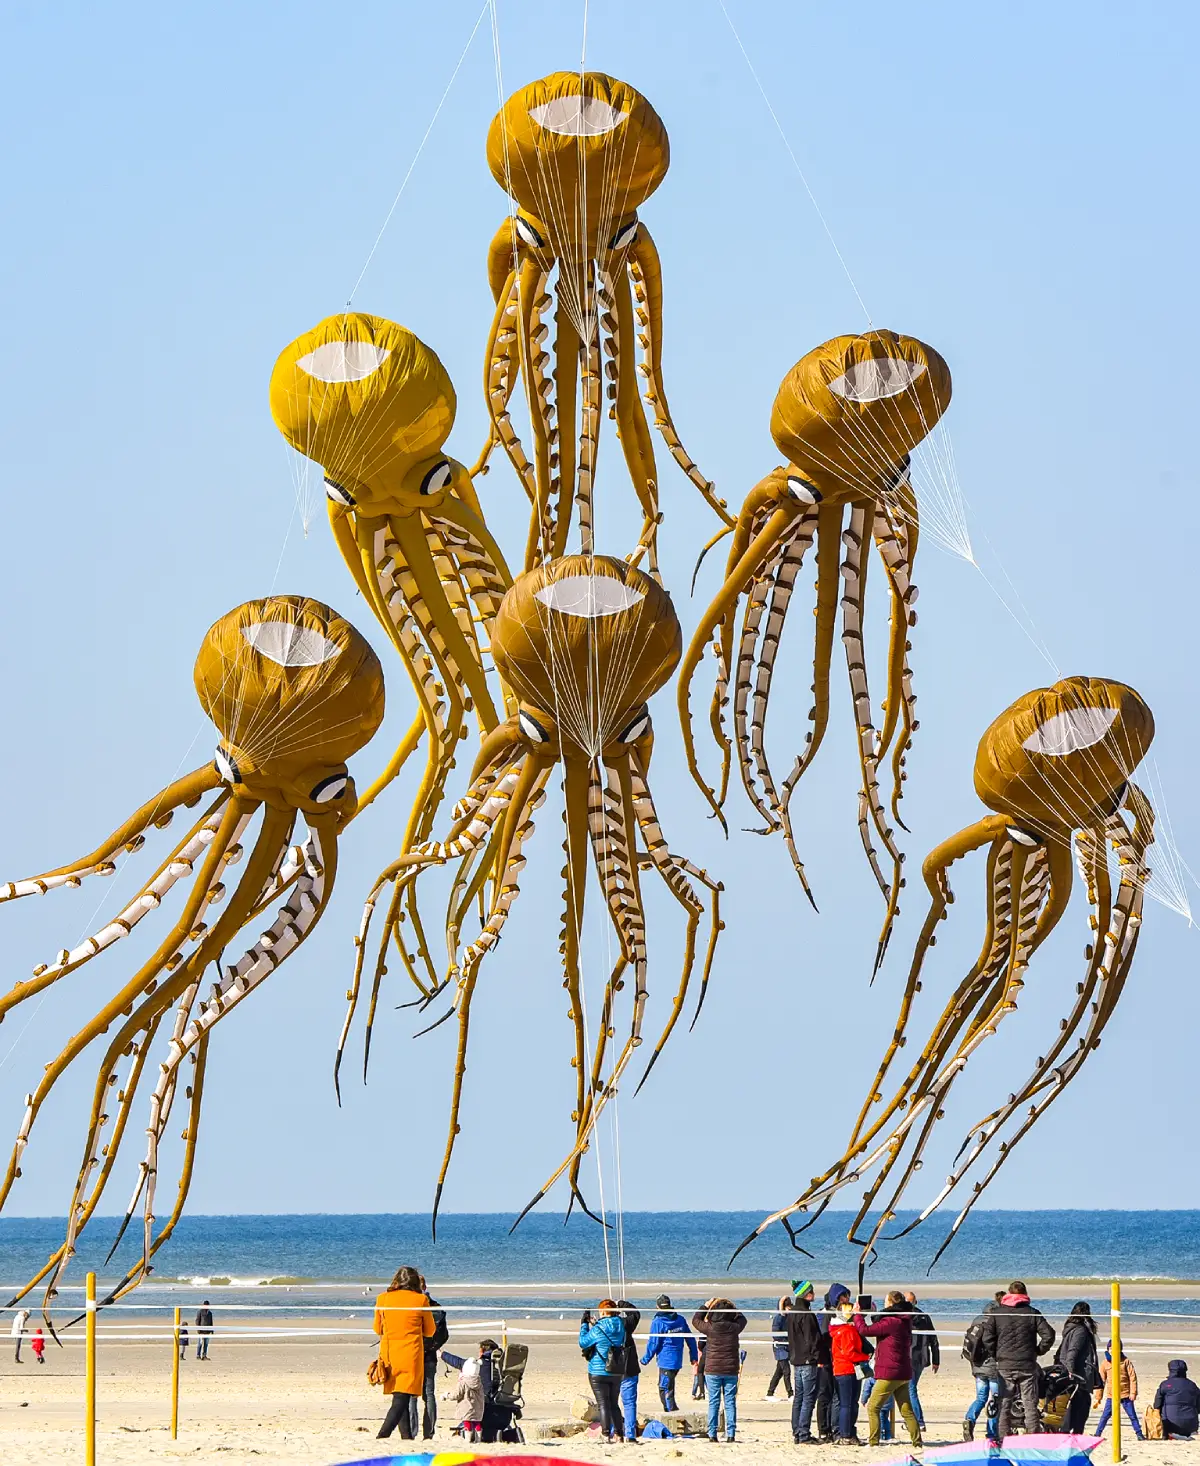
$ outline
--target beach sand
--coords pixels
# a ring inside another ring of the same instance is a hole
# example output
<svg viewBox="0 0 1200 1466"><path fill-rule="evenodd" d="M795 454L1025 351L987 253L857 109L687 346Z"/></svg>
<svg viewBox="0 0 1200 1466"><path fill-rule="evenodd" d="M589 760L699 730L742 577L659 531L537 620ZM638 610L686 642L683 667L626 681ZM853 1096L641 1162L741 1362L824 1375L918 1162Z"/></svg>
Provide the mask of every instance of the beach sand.
<svg viewBox="0 0 1200 1466"><path fill-rule="evenodd" d="M207 1364L190 1356L182 1363L180 1438L169 1438L172 1348L168 1340L102 1337L98 1347L98 1461L104 1466L175 1460L209 1463L287 1463L316 1466L431 1448L375 1437L387 1400L365 1382L365 1369L373 1353L369 1337L242 1338L219 1334ZM8 1340L0 1337L0 1461L6 1463L83 1462L83 1342L73 1333L65 1349L48 1342L45 1365L36 1364L27 1346L17 1366ZM526 1379L525 1446L478 1447L492 1454L542 1453L560 1460L597 1461L628 1448L603 1446L585 1435L558 1441L538 1441L538 1424L569 1417L572 1400L588 1391L578 1347L566 1333L512 1333L532 1349ZM764 1400L771 1367L769 1346L751 1345L738 1397L738 1442L727 1450L764 1464L796 1459L787 1399ZM941 1373L921 1380L928 1445L960 1441L962 1415L975 1390L951 1328L962 1328L958 1319L947 1326ZM1189 1354L1175 1344L1194 1335L1200 1371L1200 1331L1194 1323L1142 1327L1139 1321L1138 1338L1154 1338L1154 1347L1129 1348L1142 1384L1139 1407L1148 1403L1172 1353ZM1126 1428L1127 1455L1133 1463L1200 1462L1200 1443L1137 1443ZM370 1329L370 1313L361 1309L288 1318L292 1329ZM875 1449L813 1447L813 1458L830 1463L890 1459L904 1454L905 1444ZM704 1440L647 1441L636 1449L650 1458L707 1457L714 1449ZM563 1319L543 1316L520 1325L531 1330L572 1330L579 1314L567 1303ZM105 1314L100 1327L134 1334L149 1331L136 1314ZM453 1407L445 1403L433 1450L463 1449L449 1431ZM456 1327L449 1347L464 1354L472 1349L482 1330ZM657 1406L654 1368L642 1372L641 1408ZM230 1327L262 1332L262 1321L234 1314ZM690 1374L680 1374L679 1403L690 1404ZM439 1394L451 1392L457 1376L439 1374ZM1112 1459L1108 1440L1096 1453L1097 1464Z"/></svg>

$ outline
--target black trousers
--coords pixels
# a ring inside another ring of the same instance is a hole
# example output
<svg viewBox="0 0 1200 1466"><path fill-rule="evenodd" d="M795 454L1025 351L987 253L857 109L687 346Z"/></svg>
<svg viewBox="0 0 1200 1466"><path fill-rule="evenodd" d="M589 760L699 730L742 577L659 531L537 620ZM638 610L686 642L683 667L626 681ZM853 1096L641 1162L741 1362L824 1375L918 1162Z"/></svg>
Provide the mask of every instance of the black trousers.
<svg viewBox="0 0 1200 1466"><path fill-rule="evenodd" d="M660 1369L658 1375L658 1388L661 1402L665 1411L670 1412L675 1412L677 1408L675 1393L675 1382L679 1369Z"/></svg>
<svg viewBox="0 0 1200 1466"><path fill-rule="evenodd" d="M378 1433L377 1438L387 1438L398 1426L401 1439L409 1440L413 1439L410 1417L410 1409L414 1396L407 1393L397 1392L392 1394L389 1410Z"/></svg>
<svg viewBox="0 0 1200 1466"><path fill-rule="evenodd" d="M821 1365L818 1370L818 1379L816 1409L817 1433L819 1438L825 1438L835 1434L833 1427L836 1423L835 1386L831 1368Z"/></svg>
<svg viewBox="0 0 1200 1466"><path fill-rule="evenodd" d="M1062 1423L1062 1432L1072 1434L1083 1434L1091 1410L1092 1392L1086 1385L1077 1385L1070 1398Z"/></svg>
<svg viewBox="0 0 1200 1466"><path fill-rule="evenodd" d="M788 1397L792 1397L791 1372L791 1367L787 1359L775 1361L775 1369L767 1389L767 1394L772 1397L780 1380L784 1383Z"/></svg>
<svg viewBox="0 0 1200 1466"><path fill-rule="evenodd" d="M620 1402L621 1377L613 1375L601 1375L589 1374L589 1382L599 1411L601 1432L603 1437L623 1436L623 1414Z"/></svg>

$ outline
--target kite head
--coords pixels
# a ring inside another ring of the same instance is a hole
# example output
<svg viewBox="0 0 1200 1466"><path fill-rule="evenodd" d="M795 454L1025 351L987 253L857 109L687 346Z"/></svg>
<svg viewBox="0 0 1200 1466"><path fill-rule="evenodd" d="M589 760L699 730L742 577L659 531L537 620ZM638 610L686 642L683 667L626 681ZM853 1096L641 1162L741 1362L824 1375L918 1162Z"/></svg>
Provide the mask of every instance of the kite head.
<svg viewBox="0 0 1200 1466"><path fill-rule="evenodd" d="M452 383L437 355L411 331L383 318L359 312L330 316L286 348L275 363L270 386L271 411L277 426L293 448L322 465L332 512L352 510L364 515L411 514L423 508L436 508L468 480L467 468L441 451L455 421L456 399Z"/></svg>
<svg viewBox="0 0 1200 1466"><path fill-rule="evenodd" d="M952 387L948 366L936 351L915 338L884 330L834 338L805 355L785 377L772 407L770 430L777 447L797 472L796 495L811 502L841 502L872 497L880 488L894 484L910 453L934 427L950 402Z"/></svg>
<svg viewBox="0 0 1200 1466"><path fill-rule="evenodd" d="M654 579L616 558L576 555L553 561L520 577L505 595L496 617L491 644L498 671L520 700L520 729L531 745L544 745L548 757L611 754L646 746L652 730L646 701L669 680L681 656L681 630L669 596Z"/></svg>
<svg viewBox="0 0 1200 1466"><path fill-rule="evenodd" d="M325 604L302 596L276 596L246 603L219 619L206 635L195 664L194 681L200 701L222 735L214 762L225 783L238 794L309 814L352 813L355 807L354 787L345 762L371 739L384 717L383 673L375 652L357 630Z"/></svg>
<svg viewBox="0 0 1200 1466"><path fill-rule="evenodd" d="M489 127L486 158L494 178L521 207L514 226L525 244L563 259L579 261L598 257L617 240L627 244L636 225L636 211L664 179L669 163L669 145L665 127L650 103L637 90L601 72L558 72L527 85L508 99Z"/></svg>
<svg viewBox="0 0 1200 1466"><path fill-rule="evenodd" d="M1124 684L1100 678L1070 677L1024 695L1003 712L985 732L976 756L974 778L977 795L997 813L1010 814L1043 836L1065 838L1073 830L1101 823L1121 802L1125 787L1153 740L1154 722L1151 711L1136 691Z"/></svg>

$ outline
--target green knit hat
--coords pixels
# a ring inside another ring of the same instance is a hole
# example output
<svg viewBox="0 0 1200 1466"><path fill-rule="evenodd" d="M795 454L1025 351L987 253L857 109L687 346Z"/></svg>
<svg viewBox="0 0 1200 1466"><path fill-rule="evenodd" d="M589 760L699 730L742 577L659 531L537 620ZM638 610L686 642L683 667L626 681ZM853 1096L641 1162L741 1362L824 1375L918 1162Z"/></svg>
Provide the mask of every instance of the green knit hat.
<svg viewBox="0 0 1200 1466"><path fill-rule="evenodd" d="M791 1284L792 1294L796 1299L800 1299L809 1291L815 1292L814 1284L808 1280L793 1280Z"/></svg>

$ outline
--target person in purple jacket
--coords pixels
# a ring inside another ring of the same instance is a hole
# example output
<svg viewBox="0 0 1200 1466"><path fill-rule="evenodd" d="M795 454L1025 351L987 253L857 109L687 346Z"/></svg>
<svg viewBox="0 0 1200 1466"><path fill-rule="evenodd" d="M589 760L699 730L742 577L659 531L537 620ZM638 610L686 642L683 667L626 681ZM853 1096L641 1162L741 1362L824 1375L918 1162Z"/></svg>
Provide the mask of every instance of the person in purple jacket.
<svg viewBox="0 0 1200 1466"><path fill-rule="evenodd" d="M884 1311L868 1323L861 1313L856 1314L854 1322L861 1336L875 1341L874 1370L875 1382L867 1404L869 1424L869 1444L880 1444L882 1408L893 1399L903 1419L914 1449L921 1449L923 1444L917 1419L912 1406L910 1387L912 1371L913 1308L899 1291L890 1291L886 1298Z"/></svg>

